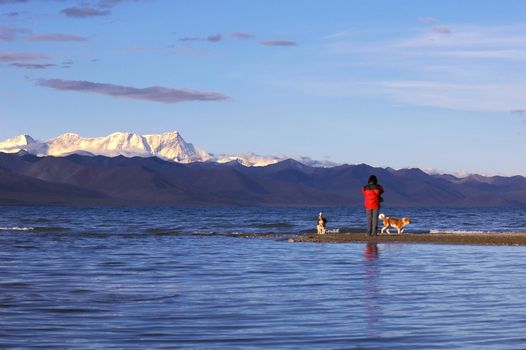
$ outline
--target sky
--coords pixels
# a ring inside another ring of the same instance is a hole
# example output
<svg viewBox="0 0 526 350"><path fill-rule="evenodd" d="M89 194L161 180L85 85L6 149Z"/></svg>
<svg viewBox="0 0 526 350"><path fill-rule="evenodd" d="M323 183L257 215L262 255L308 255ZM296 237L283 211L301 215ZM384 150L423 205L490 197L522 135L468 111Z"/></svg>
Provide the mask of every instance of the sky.
<svg viewBox="0 0 526 350"><path fill-rule="evenodd" d="M0 141L23 133L44 141L70 131L86 137L100 137L116 131L155 134L178 130L186 141L211 153L301 156L341 163L400 168L417 168L444 173L498 175L526 175L526 1L518 0L362 0L269 0L263 1L225 0L0 0Z"/></svg>

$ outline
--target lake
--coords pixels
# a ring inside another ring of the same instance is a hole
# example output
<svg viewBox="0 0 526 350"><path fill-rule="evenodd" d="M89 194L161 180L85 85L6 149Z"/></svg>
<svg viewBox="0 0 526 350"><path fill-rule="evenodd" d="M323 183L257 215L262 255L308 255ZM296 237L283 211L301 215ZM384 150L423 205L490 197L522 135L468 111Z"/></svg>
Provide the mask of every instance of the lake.
<svg viewBox="0 0 526 350"><path fill-rule="evenodd" d="M0 207L0 348L46 348L90 349L94 348L163 349L526 349L526 247L419 244L334 244L288 243L285 235L313 231L315 217L321 209L329 218L329 230L363 229L364 221L362 209L349 208L137 208ZM389 215L412 216L414 223L408 231L423 232L448 230L465 231L525 231L525 217L521 209L427 209L391 209Z"/></svg>

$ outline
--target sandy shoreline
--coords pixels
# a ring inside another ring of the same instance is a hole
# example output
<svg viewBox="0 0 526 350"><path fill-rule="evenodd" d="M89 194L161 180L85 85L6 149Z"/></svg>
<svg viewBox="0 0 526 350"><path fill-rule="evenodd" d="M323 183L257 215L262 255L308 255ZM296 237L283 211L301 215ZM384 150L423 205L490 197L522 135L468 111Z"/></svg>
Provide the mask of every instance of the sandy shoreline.
<svg viewBox="0 0 526 350"><path fill-rule="evenodd" d="M347 233L340 233L320 235L315 234L307 235L299 235L290 239L296 242L331 243L367 243L371 242L378 243L389 243L393 242L412 243L432 243L455 244L495 245L526 245L526 232L515 232L511 233L425 233L413 234L391 235L379 235L375 237L370 237L365 234Z"/></svg>

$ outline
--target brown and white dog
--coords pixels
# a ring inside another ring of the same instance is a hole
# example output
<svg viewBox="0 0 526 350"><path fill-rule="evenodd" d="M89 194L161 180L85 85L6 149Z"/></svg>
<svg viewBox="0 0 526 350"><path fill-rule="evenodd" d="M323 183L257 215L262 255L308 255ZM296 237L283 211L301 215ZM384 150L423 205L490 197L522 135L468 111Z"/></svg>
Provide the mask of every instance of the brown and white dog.
<svg viewBox="0 0 526 350"><path fill-rule="evenodd" d="M325 234L326 232L326 225L327 221L326 219L320 211L317 221L317 227L316 225L317 230L317 234Z"/></svg>
<svg viewBox="0 0 526 350"><path fill-rule="evenodd" d="M398 233L399 234L403 233L405 226L411 223L411 219L407 217L404 217L401 219L391 217L387 217L383 214L380 214L379 217L383 222L383 227L381 230L382 235L386 229L388 234L390 234L389 227L393 227L397 229Z"/></svg>

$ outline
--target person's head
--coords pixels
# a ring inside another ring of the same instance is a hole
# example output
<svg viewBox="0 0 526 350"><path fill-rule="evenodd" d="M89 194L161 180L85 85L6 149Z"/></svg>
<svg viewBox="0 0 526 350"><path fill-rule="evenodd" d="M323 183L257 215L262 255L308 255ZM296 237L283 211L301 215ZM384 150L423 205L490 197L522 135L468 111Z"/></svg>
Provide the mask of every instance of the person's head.
<svg viewBox="0 0 526 350"><path fill-rule="evenodd" d="M368 180L368 184L372 184L376 185L377 183L377 177L375 175L371 175Z"/></svg>

